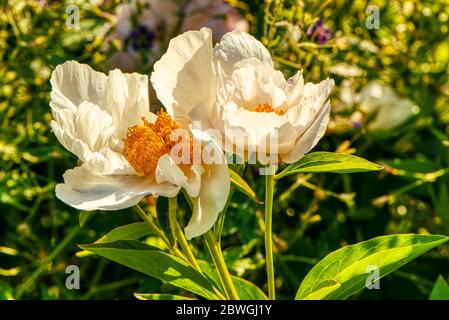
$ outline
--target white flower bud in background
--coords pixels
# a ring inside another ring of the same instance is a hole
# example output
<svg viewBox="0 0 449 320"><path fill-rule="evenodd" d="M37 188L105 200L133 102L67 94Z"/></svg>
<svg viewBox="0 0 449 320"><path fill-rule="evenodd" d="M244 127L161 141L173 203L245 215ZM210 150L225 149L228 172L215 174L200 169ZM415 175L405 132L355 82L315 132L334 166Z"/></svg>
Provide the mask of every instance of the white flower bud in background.
<svg viewBox="0 0 449 320"><path fill-rule="evenodd" d="M410 99L404 98L400 98L392 88L377 81L372 81L361 91L359 99L360 106L360 110L368 115L375 114L373 120L369 122L368 129L374 131L390 130L403 124L415 114L419 112L419 107L414 104Z"/></svg>

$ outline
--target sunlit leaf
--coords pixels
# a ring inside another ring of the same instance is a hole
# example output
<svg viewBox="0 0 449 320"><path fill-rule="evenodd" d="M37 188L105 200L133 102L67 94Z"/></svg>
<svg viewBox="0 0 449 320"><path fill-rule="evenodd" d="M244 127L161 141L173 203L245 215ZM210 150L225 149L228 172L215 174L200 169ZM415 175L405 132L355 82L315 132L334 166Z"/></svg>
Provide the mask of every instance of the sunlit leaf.
<svg viewBox="0 0 449 320"><path fill-rule="evenodd" d="M258 198L255 192L249 185L238 173L231 169L228 169L232 183L236 188L238 190L247 196L254 201L258 203L263 203Z"/></svg>
<svg viewBox="0 0 449 320"><path fill-rule="evenodd" d="M327 152L314 152L306 155L296 163L291 164L275 176L276 179L280 179L287 176L299 173L321 173L325 172L334 173L351 173L362 172L377 171L382 169L381 166L359 157L347 154Z"/></svg>
<svg viewBox="0 0 449 320"><path fill-rule="evenodd" d="M429 298L431 300L449 300L449 286L445 279L440 275L435 283Z"/></svg>
<svg viewBox="0 0 449 320"><path fill-rule="evenodd" d="M83 249L89 251L130 268L161 280L165 282L192 292L208 299L217 299L210 281L203 275L184 261L172 255L160 251L155 248L134 240L126 240L107 243L97 243L79 246Z"/></svg>
<svg viewBox="0 0 449 320"><path fill-rule="evenodd" d="M102 237L94 243L104 243L117 241L122 240L136 240L145 236L152 234L153 232L148 225L144 222L138 222L129 224L120 226L112 230Z"/></svg>
<svg viewBox="0 0 449 320"><path fill-rule="evenodd" d="M368 284L392 272L412 260L439 245L449 240L449 237L437 235L426 235L405 234L401 235L391 235L379 237L353 245L346 246L329 254L317 264L312 269L305 277L296 295L296 299L345 299L364 288L368 281ZM377 268L379 277L375 279L368 279L375 273L369 272L373 268Z"/></svg>
<svg viewBox="0 0 449 320"><path fill-rule="evenodd" d="M134 295L137 299L142 300L195 300L195 299L188 297L176 295L169 294L153 293L134 293Z"/></svg>

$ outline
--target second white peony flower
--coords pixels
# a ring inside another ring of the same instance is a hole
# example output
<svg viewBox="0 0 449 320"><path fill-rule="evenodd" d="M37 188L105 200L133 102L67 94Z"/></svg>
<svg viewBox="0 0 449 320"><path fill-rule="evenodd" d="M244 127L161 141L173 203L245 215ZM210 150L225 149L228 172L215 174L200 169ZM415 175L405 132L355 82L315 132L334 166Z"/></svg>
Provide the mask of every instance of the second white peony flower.
<svg viewBox="0 0 449 320"><path fill-rule="evenodd" d="M273 61L267 49L257 40L246 32L235 31L225 34L217 45L212 46L212 30L203 27L200 31L189 31L171 40L167 51L155 65L151 81L159 99L165 106L169 114L179 121L193 120L201 123L201 129L217 129L221 136L215 137L227 152L238 154L246 158L255 153L258 159L263 155L264 161L292 163L300 159L315 146L324 134L329 121L330 107L329 97L333 89L334 83L333 79L326 79L318 84L304 83L301 71L286 81L281 72L273 68Z"/></svg>

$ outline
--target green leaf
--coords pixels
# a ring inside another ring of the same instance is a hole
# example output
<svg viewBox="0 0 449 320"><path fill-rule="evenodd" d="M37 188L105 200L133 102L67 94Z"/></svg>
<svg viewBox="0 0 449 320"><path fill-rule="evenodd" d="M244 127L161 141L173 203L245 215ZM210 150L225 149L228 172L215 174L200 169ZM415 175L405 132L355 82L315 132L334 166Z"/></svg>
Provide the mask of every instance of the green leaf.
<svg viewBox="0 0 449 320"><path fill-rule="evenodd" d="M144 222L137 222L117 227L96 241L95 243L104 243L117 241L122 240L136 240L143 237L147 236L153 233L149 226Z"/></svg>
<svg viewBox="0 0 449 320"><path fill-rule="evenodd" d="M14 300L12 287L8 284L2 281L0 281L0 300Z"/></svg>
<svg viewBox="0 0 449 320"><path fill-rule="evenodd" d="M264 292L258 287L249 281L236 276L231 276L235 287L241 300L268 300L268 299ZM198 262L203 273L207 275L216 286L222 289L221 292L223 292L223 290L219 276L215 268L212 267L208 262L199 260Z"/></svg>
<svg viewBox="0 0 449 320"><path fill-rule="evenodd" d="M169 241L171 245L174 245L174 239L171 227L170 226L168 207L168 201L169 201L167 197L158 197L156 204L156 211L160 227L166 236Z"/></svg>
<svg viewBox="0 0 449 320"><path fill-rule="evenodd" d="M430 295L429 300L449 300L449 286L445 279L440 275L439 276L434 286Z"/></svg>
<svg viewBox="0 0 449 320"><path fill-rule="evenodd" d="M81 211L79 215L79 223L80 227L82 227L88 222L95 212L96 211Z"/></svg>
<svg viewBox="0 0 449 320"><path fill-rule="evenodd" d="M324 172L339 173L353 173L360 172L377 171L383 168L379 165L359 157L347 154L327 152L314 152L306 155L296 163L291 164L275 176L276 179L280 179L287 176L299 173L320 173Z"/></svg>
<svg viewBox="0 0 449 320"><path fill-rule="evenodd" d="M137 299L142 300L195 300L195 299L188 297L176 295L169 294L149 293L134 293L134 295Z"/></svg>
<svg viewBox="0 0 449 320"><path fill-rule="evenodd" d="M236 188L238 190L247 196L254 201L260 204L264 203L257 197L257 196L255 192L248 184L238 173L233 170L229 168L228 169L230 176L230 178L232 183Z"/></svg>
<svg viewBox="0 0 449 320"><path fill-rule="evenodd" d="M82 249L90 251L115 262L126 266L130 268L161 280L165 282L192 292L208 299L217 299L210 281L199 272L184 261L172 255L156 250L152 247L135 240L125 240L106 243L97 243L85 245L79 245Z"/></svg>
<svg viewBox="0 0 449 320"><path fill-rule="evenodd" d="M337 250L331 253L314 266L304 279L296 295L296 299L345 299L364 288L367 280L372 275L369 271L369 267L377 267L379 271L379 278L388 274L435 247L449 240L449 237L437 235L425 235L406 234L402 235L391 235L379 237L353 245L347 246Z"/></svg>
<svg viewBox="0 0 449 320"><path fill-rule="evenodd" d="M234 283L236 289L238 293L240 299L245 300L268 300L268 299L264 292L258 287L254 284L249 281L236 276L232 276L232 279Z"/></svg>

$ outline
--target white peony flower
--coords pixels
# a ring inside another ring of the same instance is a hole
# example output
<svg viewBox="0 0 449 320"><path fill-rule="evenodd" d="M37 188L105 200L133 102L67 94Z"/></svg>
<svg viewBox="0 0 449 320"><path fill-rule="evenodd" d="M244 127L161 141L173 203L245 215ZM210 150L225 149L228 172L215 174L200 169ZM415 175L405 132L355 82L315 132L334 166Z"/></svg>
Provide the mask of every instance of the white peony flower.
<svg viewBox="0 0 449 320"><path fill-rule="evenodd" d="M186 150L190 157L193 152L192 136L164 112L155 115L149 111L148 90L148 76L136 74L124 74L118 70L113 70L108 75L92 70L89 66L70 61L56 67L51 78L52 89L50 105L54 119L51 123L51 127L61 144L80 159L82 165L67 171L64 175L64 183L56 185L56 196L70 206L83 210L118 210L136 205L146 195L150 194L171 197L176 196L183 187L192 198L194 203L194 212L185 232L188 239L201 235L212 227L220 211L224 208L230 190L230 179L226 163L201 164L181 163L175 157ZM179 131L187 134L187 140L172 139ZM186 140L188 149L184 149Z"/></svg>
<svg viewBox="0 0 449 320"><path fill-rule="evenodd" d="M312 149L324 134L329 120L330 107L329 98L335 81L327 79L318 84L304 83L301 71L287 81L281 72L274 69L272 59L267 49L253 37L245 32L235 31L225 34L216 46L212 48L212 31L204 27L200 31L189 31L171 40L167 51L155 65L151 81L159 99L175 119L190 119L201 121L203 128L215 128L219 129L225 142L225 147L228 152L230 143L234 152L243 150L246 155L253 152L275 155L276 161L280 160L287 163L295 162Z"/></svg>

